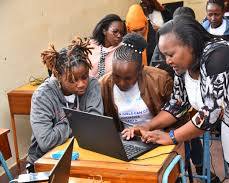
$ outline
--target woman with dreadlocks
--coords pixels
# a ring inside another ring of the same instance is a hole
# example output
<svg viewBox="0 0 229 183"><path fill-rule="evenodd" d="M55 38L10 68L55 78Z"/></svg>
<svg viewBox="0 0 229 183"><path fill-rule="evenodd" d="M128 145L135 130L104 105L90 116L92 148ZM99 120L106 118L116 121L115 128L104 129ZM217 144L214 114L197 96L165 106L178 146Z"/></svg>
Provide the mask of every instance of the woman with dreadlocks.
<svg viewBox="0 0 229 183"><path fill-rule="evenodd" d="M83 111L96 114L103 114L103 105L98 80L89 77L89 70L92 66L90 61L88 58L88 54L90 54L89 41L83 41L79 38L77 38L66 48L61 49L59 52L55 50L54 46L50 45L49 49L40 54L41 55L43 62L52 72L52 76L45 81L34 93L32 97L30 120L32 131L32 142L28 152L29 172L33 171L33 163L47 152L54 147L63 143L68 139L71 134L71 130L69 124L62 107L74 108Z"/></svg>

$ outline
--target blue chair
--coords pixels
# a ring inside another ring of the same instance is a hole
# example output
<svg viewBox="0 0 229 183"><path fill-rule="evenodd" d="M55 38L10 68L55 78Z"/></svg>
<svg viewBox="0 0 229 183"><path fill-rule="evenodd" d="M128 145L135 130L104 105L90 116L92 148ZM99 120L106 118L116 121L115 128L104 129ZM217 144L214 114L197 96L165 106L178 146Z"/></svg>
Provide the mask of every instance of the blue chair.
<svg viewBox="0 0 229 183"><path fill-rule="evenodd" d="M184 163L182 158L181 155L178 155L174 157L174 158L166 169L163 175L162 179L162 183L166 183L170 182L168 180L169 175L177 163L179 162L180 167L180 171L181 175L180 174L181 180L182 183L186 183L186 179L185 172Z"/></svg>
<svg viewBox="0 0 229 183"><path fill-rule="evenodd" d="M9 181L13 180L13 177L9 170L5 160L0 150L0 164L3 168L9 180Z"/></svg>
<svg viewBox="0 0 229 183"><path fill-rule="evenodd" d="M203 171L203 175L193 175L193 178L198 178L203 180L208 183L212 182L211 181L211 164L210 147L210 140L221 140L220 137L215 137L211 136L210 132L208 131L206 131L203 136L203 168L202 173ZM224 165L225 177L227 178L229 177L228 166L226 162L224 161ZM224 157L222 158L224 159Z"/></svg>

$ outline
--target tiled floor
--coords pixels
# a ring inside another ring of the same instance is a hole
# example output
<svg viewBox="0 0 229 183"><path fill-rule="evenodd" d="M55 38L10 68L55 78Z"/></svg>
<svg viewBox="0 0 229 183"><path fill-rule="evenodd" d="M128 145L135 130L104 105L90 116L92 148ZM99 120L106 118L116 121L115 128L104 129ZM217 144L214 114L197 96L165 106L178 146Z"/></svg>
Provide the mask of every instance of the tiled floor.
<svg viewBox="0 0 229 183"><path fill-rule="evenodd" d="M214 172L215 169L215 171L216 175L220 178L221 182L224 178L224 166L222 156L222 150L221 145L219 141L213 141L213 142L211 146L212 163L212 166L215 168L211 170ZM0 177L0 183L7 183L8 181L6 177ZM14 177L17 177L17 172L15 169L13 172ZM23 162L22 166L22 170L24 173L24 169L25 165ZM224 183L229 183L229 179L227 180L225 180ZM202 181L194 180L195 183L200 182ZM193 167L193 171L194 173L194 169Z"/></svg>

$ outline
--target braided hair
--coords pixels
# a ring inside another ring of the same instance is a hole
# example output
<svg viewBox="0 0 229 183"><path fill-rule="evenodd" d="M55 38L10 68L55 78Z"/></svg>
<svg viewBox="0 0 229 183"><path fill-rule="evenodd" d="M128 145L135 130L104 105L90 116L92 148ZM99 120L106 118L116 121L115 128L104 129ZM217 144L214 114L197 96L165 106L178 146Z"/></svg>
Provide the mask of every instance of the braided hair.
<svg viewBox="0 0 229 183"><path fill-rule="evenodd" d="M56 76L62 75L67 72L67 76L70 76L74 78L72 72L73 72L73 68L74 66L79 67L77 66L82 65L86 66L86 68L91 69L92 65L90 59L89 61L88 54L91 54L91 49L93 49L87 45L89 45L89 41L88 39L82 40L81 38L77 37L71 41L71 44L66 48L61 49L58 53L58 50L57 52L53 44L50 44L48 49L42 52L41 55L42 61L51 72Z"/></svg>
<svg viewBox="0 0 229 183"><path fill-rule="evenodd" d="M144 38L140 35L136 33L130 33L125 36L124 35L122 42L124 43L116 49L114 53L113 60L113 62L136 62L138 65L139 68L142 64L142 53L147 46L147 44Z"/></svg>

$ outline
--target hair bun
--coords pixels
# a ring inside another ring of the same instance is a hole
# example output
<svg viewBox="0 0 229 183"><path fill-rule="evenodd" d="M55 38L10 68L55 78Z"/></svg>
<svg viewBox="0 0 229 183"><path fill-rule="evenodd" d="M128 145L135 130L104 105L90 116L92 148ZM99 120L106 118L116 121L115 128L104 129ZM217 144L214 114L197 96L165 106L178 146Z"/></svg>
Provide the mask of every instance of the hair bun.
<svg viewBox="0 0 229 183"><path fill-rule="evenodd" d="M136 33L128 33L128 34L124 36L122 41L124 44L125 45L126 45L133 48L133 49L139 51L137 52L141 52L147 47L147 43L143 36L140 35Z"/></svg>

